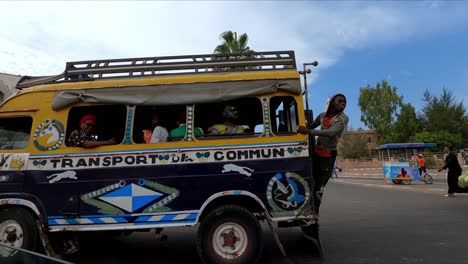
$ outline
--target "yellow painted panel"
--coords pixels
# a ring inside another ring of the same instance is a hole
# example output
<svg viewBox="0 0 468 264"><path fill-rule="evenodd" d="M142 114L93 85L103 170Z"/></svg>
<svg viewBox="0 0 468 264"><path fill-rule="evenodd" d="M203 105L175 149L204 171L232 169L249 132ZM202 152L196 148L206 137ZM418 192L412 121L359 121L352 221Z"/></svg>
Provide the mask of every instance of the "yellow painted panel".
<svg viewBox="0 0 468 264"><path fill-rule="evenodd" d="M255 72L233 73L224 73L202 74L185 75L163 76L134 78L124 78L90 81L76 82L72 82L56 84L42 85L25 89L24 92L33 92L47 90L71 90L75 89L112 87L141 86L149 85L170 84L191 83L214 82L228 81L247 80L276 79L290 79L299 78L299 73L296 71L269 71L267 72Z"/></svg>
<svg viewBox="0 0 468 264"><path fill-rule="evenodd" d="M58 121L66 128L68 116L69 108L63 109L59 111L53 111L51 108L52 101L57 90L66 89L74 89L106 87L111 86L144 85L170 83L201 82L234 80L295 78L299 78L297 71L287 71L275 72L271 72L237 73L223 74L172 76L164 77L139 78L123 80L123 79L106 80L91 82L63 83L63 84L46 85L25 89L18 95L6 101L0 108L0 117L29 115L33 116L33 122L30 140L27 148L22 150L10 150L10 152L26 152L36 155L61 154L74 153L99 152L142 150L142 151L172 148L190 148L217 147L221 148L236 145L245 145L285 143L289 142L306 141L308 136L300 135L263 137L238 138L234 139L212 139L198 140L191 142L170 142L155 144L138 144L105 146L92 149L74 148L66 147L65 143L61 144L57 149L49 150L40 150L34 144L33 135L35 131L43 126L45 121L54 119ZM297 104L299 120L299 124L305 125L304 108L302 96L293 96L296 100ZM56 144L57 140L50 141L50 136L37 139L37 143L42 146ZM292 96L292 95L281 90L276 93L263 96L269 98L273 96ZM80 103L74 106L94 105L92 104Z"/></svg>

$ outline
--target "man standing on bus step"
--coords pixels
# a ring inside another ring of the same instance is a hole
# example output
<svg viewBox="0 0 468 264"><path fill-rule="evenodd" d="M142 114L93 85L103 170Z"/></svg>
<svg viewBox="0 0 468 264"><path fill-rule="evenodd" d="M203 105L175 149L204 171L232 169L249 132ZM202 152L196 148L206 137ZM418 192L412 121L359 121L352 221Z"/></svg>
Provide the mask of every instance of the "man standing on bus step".
<svg viewBox="0 0 468 264"><path fill-rule="evenodd" d="M313 163L313 172L315 183L313 187L313 196L316 216L319 217L319 210L322 199L324 188L331 176L337 153L337 143L348 123L349 119L343 112L346 106L346 97L342 94L336 94L327 101L326 112L320 114L310 126L313 129L308 129L303 126L298 126L297 132L303 134L307 134L310 136L318 136L314 151L311 155ZM316 238L318 234L318 223L310 226L302 228L306 237L311 237ZM315 130L318 126L322 126L320 130Z"/></svg>

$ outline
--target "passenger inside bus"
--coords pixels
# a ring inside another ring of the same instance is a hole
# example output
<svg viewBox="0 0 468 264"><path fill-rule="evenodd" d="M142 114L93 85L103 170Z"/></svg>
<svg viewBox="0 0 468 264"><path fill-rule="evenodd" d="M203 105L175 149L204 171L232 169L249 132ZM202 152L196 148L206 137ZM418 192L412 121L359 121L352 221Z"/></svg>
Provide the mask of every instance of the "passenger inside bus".
<svg viewBox="0 0 468 264"><path fill-rule="evenodd" d="M224 122L220 124L216 124L209 128L208 129L208 134L212 135L231 134L240 134L244 133L244 127L235 125L235 123L239 117L239 113L238 109L234 106L230 105L226 105L224 108L222 115L224 120Z"/></svg>
<svg viewBox="0 0 468 264"><path fill-rule="evenodd" d="M152 116L152 118L151 122L153 127L154 127L153 132L149 134L149 138L148 140L148 135L144 135L145 137L145 141L148 143L154 143L167 142L167 141L169 134L167 130L163 125L162 127L162 121L160 118L159 114L155 111Z"/></svg>
<svg viewBox="0 0 468 264"><path fill-rule="evenodd" d="M81 129L77 130L74 130L70 135L68 139L68 146L76 147L91 148L100 146L111 145L117 144L115 138L109 140L101 141L97 141L93 136L92 138L91 133L96 125L96 116L89 114L82 117L79 123Z"/></svg>
<svg viewBox="0 0 468 264"><path fill-rule="evenodd" d="M171 141L175 141L185 137L186 131L186 113L185 111L180 113L178 121L176 123L178 127L170 131L169 136L171 139ZM198 137L203 135L203 132L199 127L195 127L194 131L194 135Z"/></svg>

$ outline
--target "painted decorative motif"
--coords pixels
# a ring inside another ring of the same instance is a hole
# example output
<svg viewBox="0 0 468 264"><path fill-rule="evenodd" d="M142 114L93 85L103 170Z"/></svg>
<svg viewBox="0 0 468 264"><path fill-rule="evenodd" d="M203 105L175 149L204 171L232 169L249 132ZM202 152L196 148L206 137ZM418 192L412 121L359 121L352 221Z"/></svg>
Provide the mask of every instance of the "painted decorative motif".
<svg viewBox="0 0 468 264"><path fill-rule="evenodd" d="M199 161L202 162L206 162L208 161L210 156L210 152L196 152L196 156Z"/></svg>
<svg viewBox="0 0 468 264"><path fill-rule="evenodd" d="M158 158L159 162L163 164L165 164L169 162L170 156L169 154L161 154L163 155L159 155Z"/></svg>
<svg viewBox="0 0 468 264"><path fill-rule="evenodd" d="M32 163L33 166L39 168L39 169L46 165L47 164L47 160L33 160Z"/></svg>
<svg viewBox="0 0 468 264"><path fill-rule="evenodd" d="M178 190L155 182L139 179L137 184L132 183L128 184L123 180L118 183L110 185L95 191L82 195L81 200L86 203L99 208L99 213L104 214L116 214L133 213L144 208L143 213L170 211L172 209L165 206L178 197L180 193Z"/></svg>
<svg viewBox="0 0 468 264"><path fill-rule="evenodd" d="M270 159L296 158L301 157L308 157L308 149L298 145L293 146L279 146L239 148L210 149L210 150L163 151L142 153L140 152L130 152L125 154L111 155L111 153L95 154L90 154L86 156L80 155L69 155L62 157L56 157L45 159L42 157L34 158L29 162L29 166L35 169L48 170L70 170L95 168L118 167L147 166L177 164L185 164L207 162L232 162L249 160Z"/></svg>
<svg viewBox="0 0 468 264"><path fill-rule="evenodd" d="M64 171L66 172L58 173L47 176L47 178L49 181L49 183L52 183L60 181L64 179L71 179L76 180L78 179L76 175L77 173L74 171Z"/></svg>
<svg viewBox="0 0 468 264"><path fill-rule="evenodd" d="M28 153L2 153L4 154L0 154L0 170L21 170L25 168L28 161L29 155Z"/></svg>
<svg viewBox="0 0 468 264"><path fill-rule="evenodd" d="M20 170L24 168L26 164L27 158L25 158L23 154L13 154L13 155L10 162L10 169L16 169Z"/></svg>
<svg viewBox="0 0 468 264"><path fill-rule="evenodd" d="M132 144L131 140L132 130L132 124L134 109L133 107L127 107L127 112L128 112L127 116L126 125L126 129L125 133L124 144Z"/></svg>
<svg viewBox="0 0 468 264"><path fill-rule="evenodd" d="M39 125L36 129L33 136L33 141L36 148L42 151L54 150L58 148L63 144L65 136L64 127L62 123L55 119L47 119Z"/></svg>
<svg viewBox="0 0 468 264"><path fill-rule="evenodd" d="M77 218L72 218L60 216L56 216L48 217L48 224L53 228L54 226L71 225L95 225L118 224L127 224L130 222L125 217L117 216L105 215L103 216L89 216ZM159 225L157 224L164 225L169 223L173 224L184 223L194 223L199 213L168 213L166 214L151 215L141 216L137 217L131 225L140 225L144 224Z"/></svg>
<svg viewBox="0 0 468 264"><path fill-rule="evenodd" d="M5 167L3 166L7 167L9 163L6 161L9 161L9 159L12 154L0 154L0 168Z"/></svg>
<svg viewBox="0 0 468 264"><path fill-rule="evenodd" d="M287 148L288 154L289 152L292 156L297 157L301 155L301 152L305 149L301 147L289 147Z"/></svg>
<svg viewBox="0 0 468 264"><path fill-rule="evenodd" d="M187 105L186 110L187 108L187 129L186 136L184 139L184 141L192 141L194 140L193 129L193 115L194 110L192 105Z"/></svg>
<svg viewBox="0 0 468 264"><path fill-rule="evenodd" d="M287 172L284 174L278 173L269 181L266 194L268 202L272 209L271 214L276 217L279 216L290 216L299 214L309 199L310 195L310 191L307 182L298 174L291 172Z"/></svg>
<svg viewBox="0 0 468 264"><path fill-rule="evenodd" d="M156 190L166 195L165 197L160 200L155 202L147 207L143 212L144 213L162 212L167 211L171 211L172 209L166 206L178 197L180 193L179 190L152 181L148 181L146 180L143 184L154 190Z"/></svg>
<svg viewBox="0 0 468 264"><path fill-rule="evenodd" d="M270 127L269 110L269 103L267 98L263 98L262 100L263 108L264 130L262 136L267 137L271 137L272 135L270 131Z"/></svg>
<svg viewBox="0 0 468 264"><path fill-rule="evenodd" d="M237 172L239 173L247 176L250 177L254 171L253 169L246 167L239 166L234 164L225 164L221 173L233 172Z"/></svg>

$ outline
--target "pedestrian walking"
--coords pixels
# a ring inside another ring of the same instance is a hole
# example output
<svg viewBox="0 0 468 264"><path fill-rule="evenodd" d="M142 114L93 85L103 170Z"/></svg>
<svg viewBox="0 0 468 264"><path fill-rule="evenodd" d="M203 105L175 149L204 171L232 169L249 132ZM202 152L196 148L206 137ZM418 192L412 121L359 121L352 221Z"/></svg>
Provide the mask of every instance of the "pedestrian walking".
<svg viewBox="0 0 468 264"><path fill-rule="evenodd" d="M447 178L448 189L448 193L445 197L455 197L454 193L457 192L458 188L458 178L462 173L462 169L459 163L455 153L453 151L453 147L451 146L445 146L444 149L444 153L446 154L445 161L445 165L437 171L441 172L443 170L448 169Z"/></svg>
<svg viewBox="0 0 468 264"><path fill-rule="evenodd" d="M335 160L334 166L332 172L331 178L338 178L339 176L338 172L342 172L342 168L338 167L336 163L336 162Z"/></svg>

